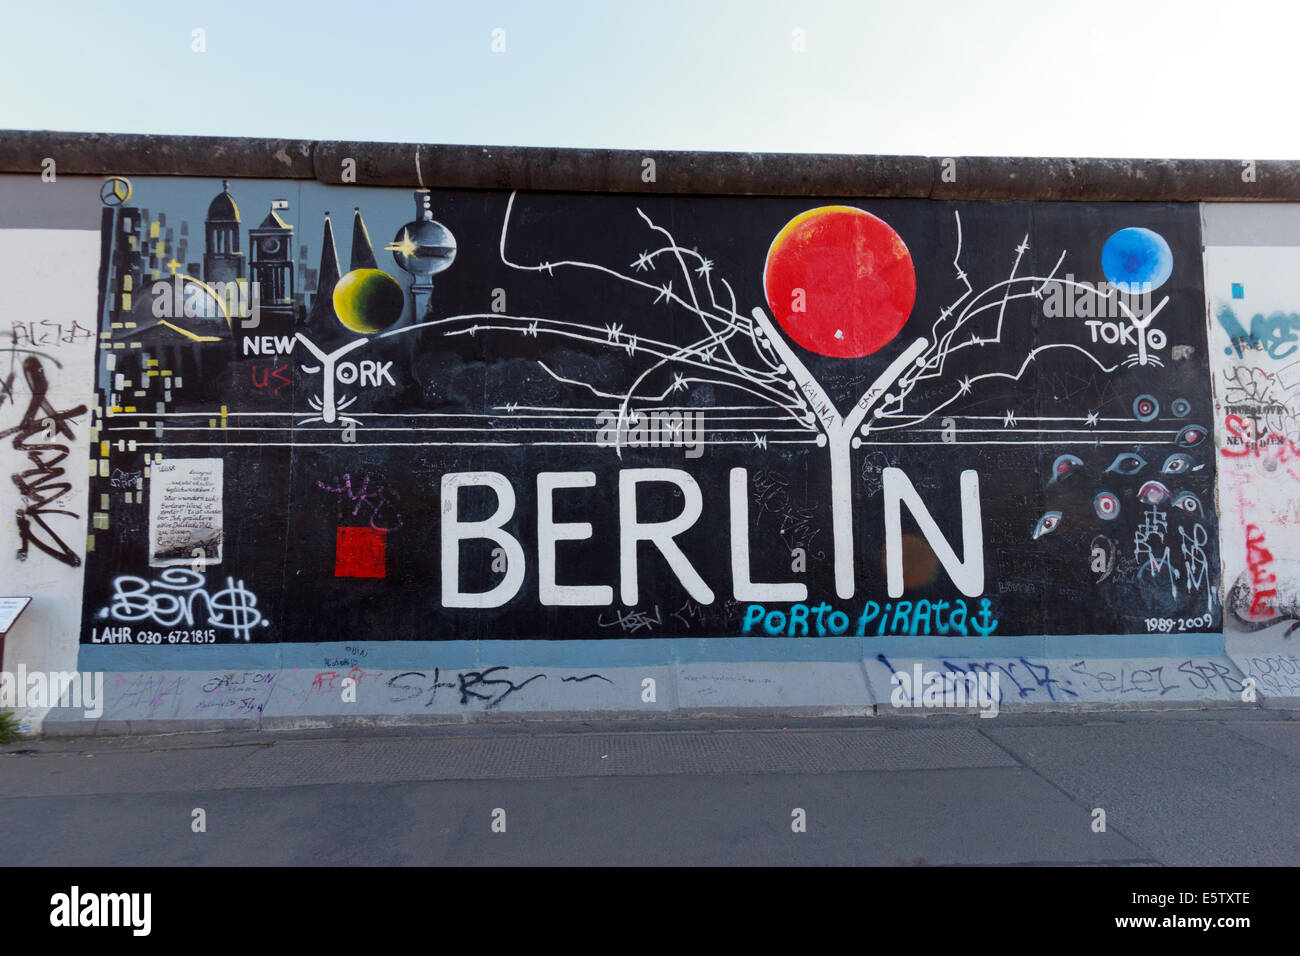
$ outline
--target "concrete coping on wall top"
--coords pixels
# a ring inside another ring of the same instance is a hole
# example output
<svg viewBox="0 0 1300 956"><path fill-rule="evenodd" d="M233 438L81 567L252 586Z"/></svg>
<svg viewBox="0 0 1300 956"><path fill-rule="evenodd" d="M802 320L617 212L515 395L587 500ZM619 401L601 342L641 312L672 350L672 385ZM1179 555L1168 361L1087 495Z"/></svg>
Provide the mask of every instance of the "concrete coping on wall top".
<svg viewBox="0 0 1300 956"><path fill-rule="evenodd" d="M0 130L0 173L39 174L53 165L57 175L161 175L311 180L327 183L372 186L670 194L841 196L954 200L1199 201L1300 201L1300 160L1207 160L1091 158L954 157L514 147L40 131Z"/></svg>

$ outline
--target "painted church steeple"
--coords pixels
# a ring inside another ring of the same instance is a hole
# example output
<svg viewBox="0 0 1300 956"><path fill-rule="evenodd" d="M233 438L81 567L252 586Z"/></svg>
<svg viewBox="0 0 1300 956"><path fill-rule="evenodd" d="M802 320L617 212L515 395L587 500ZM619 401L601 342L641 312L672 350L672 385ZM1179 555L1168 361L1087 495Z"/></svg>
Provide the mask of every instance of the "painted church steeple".
<svg viewBox="0 0 1300 956"><path fill-rule="evenodd" d="M210 284L218 282L232 282L243 278L245 273L245 259L240 247L240 217L238 208L230 192L228 179L222 181L223 190L210 203L205 224L205 251L203 259L203 271L204 281Z"/></svg>

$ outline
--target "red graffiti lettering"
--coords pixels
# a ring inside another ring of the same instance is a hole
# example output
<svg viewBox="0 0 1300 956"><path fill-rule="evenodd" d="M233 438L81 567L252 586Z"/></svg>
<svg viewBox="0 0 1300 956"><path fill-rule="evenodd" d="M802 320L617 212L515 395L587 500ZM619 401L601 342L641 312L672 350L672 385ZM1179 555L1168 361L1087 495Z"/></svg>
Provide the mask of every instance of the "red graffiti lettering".
<svg viewBox="0 0 1300 956"><path fill-rule="evenodd" d="M1254 421L1235 414L1228 414L1224 420L1226 435L1221 451L1223 457L1232 458L1253 455L1258 458L1263 453L1275 456L1279 462L1284 464L1300 458L1300 450L1292 440L1279 432L1269 430L1267 426L1260 430Z"/></svg>
<svg viewBox="0 0 1300 956"><path fill-rule="evenodd" d="M1267 567L1273 560L1273 555L1264 545L1264 532L1257 526L1252 524L1247 526L1247 562L1252 578L1253 596L1250 612L1254 617L1270 617L1276 614L1276 610L1272 603L1277 593L1276 588L1266 586L1276 583L1276 576Z"/></svg>
<svg viewBox="0 0 1300 956"><path fill-rule="evenodd" d="M292 379L283 374L290 367L285 363L276 368L268 366L260 366L254 363L250 368L253 386L258 389L264 389L270 386L272 378L277 382L272 389L274 395L278 396L282 389L292 384ZM261 378L259 382L258 376L259 368L261 372Z"/></svg>

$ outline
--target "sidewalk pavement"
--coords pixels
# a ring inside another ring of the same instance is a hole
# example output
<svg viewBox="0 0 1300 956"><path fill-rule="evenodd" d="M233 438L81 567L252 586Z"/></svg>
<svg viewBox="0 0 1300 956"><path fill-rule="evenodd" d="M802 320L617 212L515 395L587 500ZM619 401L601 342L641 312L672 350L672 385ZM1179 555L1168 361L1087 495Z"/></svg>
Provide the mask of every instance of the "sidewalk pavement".
<svg viewBox="0 0 1300 956"><path fill-rule="evenodd" d="M136 865L885 864L1297 865L1300 861L1300 711L1221 708L1202 711L1030 714L853 718L695 718L429 725L387 728L221 732L114 738L55 738L0 747L0 854L13 865Z"/></svg>

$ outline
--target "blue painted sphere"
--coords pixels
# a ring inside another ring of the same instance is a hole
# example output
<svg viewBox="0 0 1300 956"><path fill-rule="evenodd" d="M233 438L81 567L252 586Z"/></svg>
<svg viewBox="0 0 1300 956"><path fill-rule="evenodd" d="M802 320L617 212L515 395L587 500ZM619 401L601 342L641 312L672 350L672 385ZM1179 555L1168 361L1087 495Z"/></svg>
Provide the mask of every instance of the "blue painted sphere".
<svg viewBox="0 0 1300 956"><path fill-rule="evenodd" d="M1173 256L1167 241L1158 233L1150 229L1139 227L1128 227L1115 232L1104 244L1101 257L1102 270L1107 280L1125 294L1153 291L1165 283L1173 272Z"/></svg>

